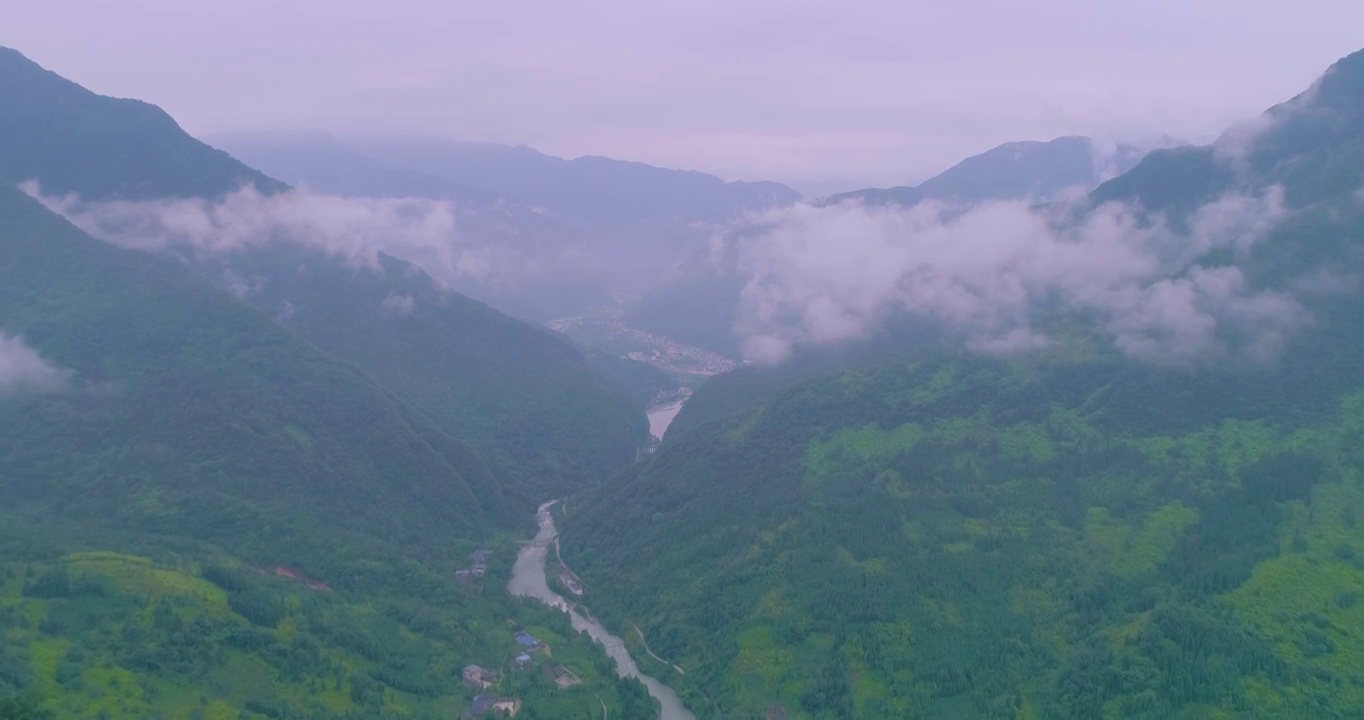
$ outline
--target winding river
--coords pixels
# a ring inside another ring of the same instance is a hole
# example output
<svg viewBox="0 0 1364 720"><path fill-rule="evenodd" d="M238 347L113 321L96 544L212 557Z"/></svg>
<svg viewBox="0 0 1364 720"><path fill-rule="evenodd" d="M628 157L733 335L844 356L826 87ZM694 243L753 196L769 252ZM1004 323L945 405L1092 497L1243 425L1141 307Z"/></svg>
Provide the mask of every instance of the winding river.
<svg viewBox="0 0 1364 720"><path fill-rule="evenodd" d="M550 510L557 500L540 505L537 515L539 530L533 541L524 545L518 554L507 589L514 595L531 597L568 613L573 629L587 632L592 639L602 645L615 663L619 676L638 678L661 706L660 720L695 720L695 716L685 708L677 694L669 687L651 676L642 674L620 638L611 634L596 621L586 618L561 596L549 589L546 576L546 560L549 547L557 538L557 531Z"/></svg>

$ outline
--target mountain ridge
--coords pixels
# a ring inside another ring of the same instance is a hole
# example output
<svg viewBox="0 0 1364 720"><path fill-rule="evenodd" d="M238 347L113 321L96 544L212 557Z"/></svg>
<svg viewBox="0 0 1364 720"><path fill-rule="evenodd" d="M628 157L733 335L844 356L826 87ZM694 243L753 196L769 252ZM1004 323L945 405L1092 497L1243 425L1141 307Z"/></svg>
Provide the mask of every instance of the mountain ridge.
<svg viewBox="0 0 1364 720"><path fill-rule="evenodd" d="M1356 447L1364 420L1360 286L1323 280L1325 271L1356 277L1364 266L1359 237L1364 126L1351 114L1320 113L1299 101L1253 137L1243 162L1205 147L1157 151L1080 203L1080 214L1110 212L1113 200L1134 205L1134 224L1197 211L1228 193L1281 192L1287 208L1263 239L1233 249L1206 247L1178 280L1214 268L1234 270L1246 287L1293 293L1313 319L1295 330L1276 358L1254 360L1231 356L1187 366L1152 364L1090 342L1083 330L1043 349L999 356L952 347L872 357L790 378L754 367L703 385L689 402L708 401L710 414L676 426L649 460L577 499L560 523L563 555L589 590L583 600L609 625L638 624L658 653L688 670L668 677L701 718L757 717L775 707L790 718L989 717L993 718L1346 717L1364 710L1351 659L1364 650L1364 618L1354 610L1363 580L1357 517L1364 508L1364 458ZM742 408L734 396L769 379ZM1351 76L1332 72L1340 87L1356 88ZM1360 54L1344 67L1364 69Z"/></svg>
<svg viewBox="0 0 1364 720"><path fill-rule="evenodd" d="M449 717L470 705L460 669L473 662L495 669L508 656L509 620L554 644L555 660L572 666L584 691L564 695L538 673L504 679L498 689L520 698L527 716L649 715L653 703L638 682L616 678L604 653L577 635L562 614L513 600L499 590L535 501L633 461L635 445L648 437L646 419L566 342L445 289L406 262L376 252L349 258L282 237L255 237L228 254L149 241L155 226L137 225L127 248L92 236L14 185L34 180L63 211L203 212L228 201L289 204L293 191L191 138L153 106L97 96L6 52L0 65L0 376L16 356L36 382L0 388L0 572L0 708L45 716L129 718L189 717L300 718ZM531 427L490 421L489 404L529 415ZM465 418L439 414L443 400L471 407ZM555 390L538 408L525 405L546 389ZM278 303L302 299L291 318ZM478 565L477 580L456 574ZM276 226L248 224L265 236ZM257 272L228 278L231 267Z"/></svg>
<svg viewBox="0 0 1364 720"><path fill-rule="evenodd" d="M489 449L486 459L497 463L509 497L529 512L538 497L582 484L632 461L636 446L648 441L644 418L565 341L442 287L407 261L394 259L357 272L349 260L327 252L307 251L284 231L280 237L263 237L239 247L198 247L180 240L158 252L183 255L191 268L221 288L237 287L243 301L278 319L303 308L289 329L378 378L408 406L433 413L447 431ZM75 138L75 129L93 117L119 116L124 101L99 96L27 62L19 76L38 75L43 81L26 92L23 112L68 119L38 131L21 124L11 133L0 133L0 175L38 181L44 194L63 188L77 198L74 208L98 214L102 203L115 200L114 209L126 208L133 198L106 194L107 184L85 171L93 159L124 143L123 136L101 129ZM202 197L212 201L218 192L240 194L239 177L267 177L186 134L172 121L142 125L137 116L120 119L122 131L139 137L146 152L138 162L117 166L118 186L157 190L180 178L187 163L201 168L211 187L198 184L146 198L147 219L159 220L159 198ZM31 161L13 161L31 146L77 147L81 141L93 144L94 154L71 163L61 154L34 155ZM391 298L421 303L417 312L394 314L383 305ZM267 178L265 197L288 199L292 189ZM211 205L175 209L200 213L205 227L216 224ZM0 106L0 126L19 109ZM0 65L0 78L17 74ZM38 133L49 139L41 144L30 141Z"/></svg>
<svg viewBox="0 0 1364 720"><path fill-rule="evenodd" d="M63 195L79 188L90 198L142 199L163 196L221 196L249 183L262 192L279 192L285 186L239 163L225 153L191 141L169 115L155 105L137 100L105 98L40 66L15 49L0 47L0 93L12 99L0 110L0 136L25 138L25 143L5 143L0 162L4 179L13 184L46 175L46 191ZM138 183L129 185L128 174L142 177ZM44 98L60 98L54 104Z"/></svg>

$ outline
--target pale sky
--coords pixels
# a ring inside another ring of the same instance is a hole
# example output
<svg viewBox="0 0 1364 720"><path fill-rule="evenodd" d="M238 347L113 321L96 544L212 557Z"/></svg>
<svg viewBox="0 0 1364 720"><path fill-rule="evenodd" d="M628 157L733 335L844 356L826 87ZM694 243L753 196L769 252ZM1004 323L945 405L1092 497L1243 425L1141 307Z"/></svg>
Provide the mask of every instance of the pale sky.
<svg viewBox="0 0 1364 720"><path fill-rule="evenodd" d="M922 2L882 0L683 0L482 0L211 0L0 0L0 42L100 93L145 99L165 108L193 134L249 129L422 132L469 140L523 143L563 156L594 154L712 172L728 179L773 179L811 194L918 181L964 157L1005 141L1071 135L1204 137L1299 92L1337 58L1364 47L1364 3L1357 0L1067 0Z"/></svg>

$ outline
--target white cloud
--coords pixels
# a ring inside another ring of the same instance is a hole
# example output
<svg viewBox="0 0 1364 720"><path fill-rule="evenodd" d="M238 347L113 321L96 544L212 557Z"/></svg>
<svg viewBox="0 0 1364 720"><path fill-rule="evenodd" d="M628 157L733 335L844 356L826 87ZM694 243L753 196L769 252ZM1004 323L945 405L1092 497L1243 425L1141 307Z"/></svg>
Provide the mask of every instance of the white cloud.
<svg viewBox="0 0 1364 720"><path fill-rule="evenodd" d="M56 367L45 360L20 337L0 333L0 397L21 391L40 392L53 392L66 388L71 372Z"/></svg>
<svg viewBox="0 0 1364 720"><path fill-rule="evenodd" d="M414 298L409 295L390 295L380 304L381 310L386 313L399 316L406 316L411 315L414 311L416 306Z"/></svg>
<svg viewBox="0 0 1364 720"><path fill-rule="evenodd" d="M1264 359L1274 355L1291 332L1311 319L1291 293L1253 289L1237 266L1201 267L1195 263L1216 249L1240 259L1284 214L1282 191L1274 187L1258 196L1227 196L1196 211L1184 231L1173 231L1159 218L1141 218L1130 208L1115 204L1099 208L1074 225L1059 221L1064 209L1041 212L1018 202L991 203L963 212L930 202L907 208L869 207L854 203L822 207L803 205L769 212L716 248L715 257L736 254L739 271L747 278L735 324L748 360L779 362L794 346L831 344L864 337L894 314L907 313L935 321L961 334L969 346L981 352L1003 353L1046 346L1051 340L1033 326L1032 316L1043 303L1056 303L1094 318L1116 347L1129 356L1157 362L1182 363L1236 352Z"/></svg>
<svg viewBox="0 0 1364 720"><path fill-rule="evenodd" d="M1323 79L1324 75L1311 84L1306 91L1250 119L1234 123L1216 139L1212 146L1215 156L1235 169L1241 170L1261 139L1287 120L1300 113L1320 111L1315 100Z"/></svg>
<svg viewBox="0 0 1364 720"><path fill-rule="evenodd" d="M46 196L35 182L22 183L21 188L92 235L119 246L146 251L178 250L209 257L284 240L319 248L361 266L375 266L379 251L410 261L444 282L490 272L487 259L459 245L455 209L446 201L417 198L351 198L295 191L264 195L249 186L215 201L199 198L134 201L86 202L75 196ZM229 288L244 295L256 289L253 280L229 278Z"/></svg>

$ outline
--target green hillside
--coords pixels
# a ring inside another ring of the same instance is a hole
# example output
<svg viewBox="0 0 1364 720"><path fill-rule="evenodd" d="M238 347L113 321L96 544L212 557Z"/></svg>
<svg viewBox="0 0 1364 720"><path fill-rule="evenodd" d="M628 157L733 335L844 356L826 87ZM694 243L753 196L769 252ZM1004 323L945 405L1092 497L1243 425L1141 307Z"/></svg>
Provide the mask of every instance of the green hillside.
<svg viewBox="0 0 1364 720"><path fill-rule="evenodd" d="M1245 416L1187 422L1177 393L1156 393L1140 408L1104 399L1175 386L1179 378L1115 375L1091 366L1007 364L957 360L851 373L797 385L749 413L670 439L648 465L589 499L564 520L566 559L603 598L586 598L593 610L618 628L633 620L646 630L655 651L688 671L673 678L713 717L756 717L770 703L781 703L795 717L1030 717L1130 717L1171 717L1199 702L1239 717L1284 717L1283 707L1303 707L1303 718L1364 708L1364 698L1333 691L1359 680L1348 658L1364 649L1364 616L1354 617L1348 597L1364 580L1352 557L1364 537L1351 520L1364 502L1361 395L1347 395L1333 411L1306 414L1295 423L1255 418L1263 408L1244 408ZM1296 597L1287 569L1310 581L1314 599ZM1232 393L1283 379L1270 374L1226 387ZM1171 413L1181 422L1149 429L1151 413ZM1323 640L1315 652L1299 647L1311 627ZM1218 400L1196 392L1188 406Z"/></svg>
<svg viewBox="0 0 1364 720"><path fill-rule="evenodd" d="M0 340L37 355L53 382L41 387L6 384L9 357L0 357L0 657L0 710L59 718L444 718L460 715L475 693L461 682L463 666L477 662L498 675L489 692L522 700L521 718L648 716L654 703L637 683L618 681L605 654L569 628L565 617L508 597L502 588L516 550L508 535L525 527L535 500L624 465L647 432L643 416L564 343L468 299L436 289L430 278L389 257L378 270L362 270L288 244L233 260L278 280L251 305L214 285L225 265L126 251L89 237L10 184L37 179L45 191L96 199L213 198L249 183L268 193L284 187L188 136L154 105L97 96L5 49L0 54L0 297ZM515 627L529 627L584 682L564 691L538 671L510 673ZM477 547L493 551L486 577L469 583L454 578ZM426 308L397 318L381 302L405 293ZM300 310L288 328L275 320L282 291Z"/></svg>
<svg viewBox="0 0 1364 720"><path fill-rule="evenodd" d="M1294 292L1314 316L1272 363L1227 357L1178 369L1125 360L1083 332L1047 352L1001 360L948 352L872 362L813 377L753 370L695 395L696 415L635 470L576 500L562 523L565 561L583 578L591 610L613 627L641 626L655 652L686 671L667 676L701 718L797 717L802 718L1341 718L1364 716L1364 613L1361 609L1364 495L1364 333L1360 292L1319 278L1362 272L1359 142L1364 139L1364 53L1342 60L1294 110L1276 109L1236 157L1219 147L1158 153L1096 192L1093 200L1134 199L1180 223L1180 214L1227 192L1282 186L1290 214L1261 244L1234 257L1214 252L1199 260L1207 267L1237 262L1255 286Z"/></svg>
<svg viewBox="0 0 1364 720"><path fill-rule="evenodd" d="M0 408L11 509L28 500L41 506L60 500L62 513L148 530L183 531L279 553L335 553L335 546L302 547L298 531L312 525L355 534L355 542L392 549L429 546L423 536L484 536L491 526L479 496L496 501L496 481L477 463L455 464L468 450L428 423L420 422L371 379L302 341L225 293L212 289L170 261L119 249L93 240L12 188L0 188L0 250L0 325L9 335L21 335L51 363L74 372L76 389L66 394L12 397ZM136 470L158 491L141 503L127 504L115 475ZM289 511L303 502L317 510L302 518ZM339 528L329 517L347 519Z"/></svg>
<svg viewBox="0 0 1364 720"><path fill-rule="evenodd" d="M516 512L529 516L538 502L612 473L634 459L636 448L648 442L647 422L642 412L564 341L459 294L437 287L431 278L403 260L387 257L372 269L280 237L275 241L215 254L188 247L170 247L166 252L197 258L190 266L222 287L248 279L254 289L241 298L271 316L288 315L289 328L336 357L355 364L411 410L436 423L448 435L474 447L499 479L487 482L490 510L501 512L501 501L491 496L507 494ZM265 192L285 187L188 135L156 106L97 95L36 65L13 50L0 50L0 97L16 99L0 107L0 178L38 181L47 193L74 193L86 199L190 197L215 197L251 182ZM398 313L393 301L406 303Z"/></svg>
<svg viewBox="0 0 1364 720"><path fill-rule="evenodd" d="M516 549L494 529L525 521L501 497L502 480L477 454L348 363L336 359L169 260L115 248L85 235L13 188L0 189L0 332L22 340L66 376L65 387L50 393L21 388L0 394L0 634L0 697L24 691L57 717L245 717L298 718L447 717L468 701L459 673L467 662L498 668L512 650L509 617L561 640L561 653L585 678L581 693L555 694L549 681L507 678L499 689L518 693L531 717L596 717L603 701L620 710L650 702L637 685L615 681L604 655L575 636L560 617L508 600L500 587ZM495 551L487 582L462 586L452 577L479 545Z"/></svg>
<svg viewBox="0 0 1364 720"><path fill-rule="evenodd" d="M287 314L286 327L335 355L356 364L406 404L474 447L503 476L497 485L514 501L517 512L527 518L539 502L606 477L634 460L636 448L647 442L647 420L639 407L563 339L505 315L477 301L442 288L407 262L381 254L376 268L358 267L341 259L297 245L278 243L261 250L244 252L220 261L224 274L203 268L209 278L250 277L257 287L242 300L273 316Z"/></svg>

